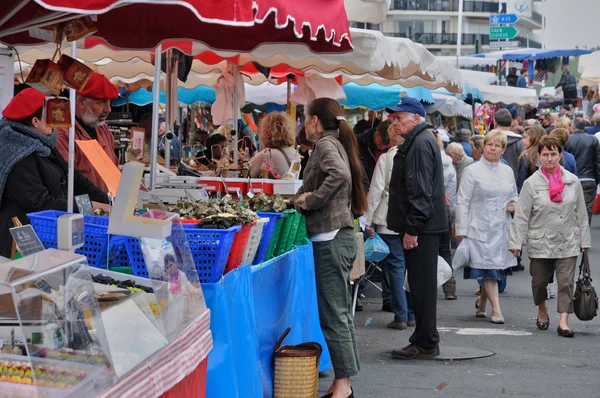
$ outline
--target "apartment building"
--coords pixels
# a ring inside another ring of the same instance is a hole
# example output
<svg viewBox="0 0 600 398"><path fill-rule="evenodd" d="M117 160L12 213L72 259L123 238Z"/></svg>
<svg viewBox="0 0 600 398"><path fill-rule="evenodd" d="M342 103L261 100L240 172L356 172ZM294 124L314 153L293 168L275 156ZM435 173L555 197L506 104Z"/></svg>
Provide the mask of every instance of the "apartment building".
<svg viewBox="0 0 600 398"><path fill-rule="evenodd" d="M455 55L458 36L458 20L459 0L393 0L385 21L379 25L357 26L380 30L386 35L400 37L405 37L424 45L433 53L437 55ZM498 49L490 49L489 22L489 15L506 12L506 4L490 0L463 0L463 17L461 54L466 55ZM542 48L542 30L543 24L542 1L534 1L531 18L521 17L515 26L519 31L517 39L521 48Z"/></svg>

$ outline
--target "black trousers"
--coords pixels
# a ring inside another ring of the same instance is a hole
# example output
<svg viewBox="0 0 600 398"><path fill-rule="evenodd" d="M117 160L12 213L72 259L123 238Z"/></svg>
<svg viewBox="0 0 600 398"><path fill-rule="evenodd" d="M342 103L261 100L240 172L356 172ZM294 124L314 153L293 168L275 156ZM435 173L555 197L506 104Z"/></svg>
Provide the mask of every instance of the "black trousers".
<svg viewBox="0 0 600 398"><path fill-rule="evenodd" d="M437 234L429 235L423 234L418 237L418 244L417 248L410 250L405 250L405 257L408 274L408 281L410 289L410 294L415 316L416 325L415 330L409 340L413 344L424 349L430 349L435 347L439 342L439 335L436 326L437 322L436 318L437 298L437 260L442 236Z"/></svg>

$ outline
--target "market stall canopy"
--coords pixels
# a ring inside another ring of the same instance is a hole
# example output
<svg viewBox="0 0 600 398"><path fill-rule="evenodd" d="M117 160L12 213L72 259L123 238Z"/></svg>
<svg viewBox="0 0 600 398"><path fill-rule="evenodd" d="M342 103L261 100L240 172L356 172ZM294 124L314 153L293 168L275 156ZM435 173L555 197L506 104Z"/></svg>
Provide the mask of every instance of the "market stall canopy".
<svg viewBox="0 0 600 398"><path fill-rule="evenodd" d="M580 82L581 86L598 86L600 79L600 51L597 51L590 54L581 56L579 60L578 71L580 74Z"/></svg>
<svg viewBox="0 0 600 398"><path fill-rule="evenodd" d="M374 110L380 110L397 104L401 96L410 96L427 103L433 103L434 99L430 90L421 87L411 88L405 88L399 85L389 87L374 85L362 87L353 83L341 86L347 98L340 103L350 109L361 107ZM274 103L280 105L285 105L287 101L287 87L283 85L276 85L269 83L263 83L257 87L245 83L246 103L257 105L263 105L269 103ZM188 105L199 103L210 105L216 100L214 88L203 86L192 89L178 88L178 102ZM128 102L142 106L152 103L152 93L143 88L129 93ZM126 104L126 98L120 98L112 102L112 106L121 106ZM166 98L165 93L161 92L160 102L164 105Z"/></svg>
<svg viewBox="0 0 600 398"><path fill-rule="evenodd" d="M497 61L496 59L488 58L484 58L472 56L459 56L459 67L487 66L495 66ZM456 61L457 57L455 56L437 56L438 60L448 62L452 64L456 65Z"/></svg>
<svg viewBox="0 0 600 398"><path fill-rule="evenodd" d="M358 29L351 29L355 48L350 54L314 54L303 45L264 44L252 52L244 54L221 51L210 51L201 43L185 41L169 42L169 46L175 47L189 54L196 54L188 81L181 86L192 89L200 84L210 85L214 83L220 72L226 69L228 61L240 65L240 72L247 76L246 81L255 84L261 84L269 80L266 76L277 79L284 79L289 74L301 76L307 73L318 73L327 78L341 78L340 84L352 82L363 85L375 83L386 85L400 84L405 87L421 86L432 89L443 87L452 92L461 92L461 74L451 63L437 60L424 46L402 38L390 38L377 31ZM151 63L151 53L142 51L114 51L104 41L93 38L78 41L78 58L86 62L89 66L117 82L131 83L141 79L149 79L153 74L154 69ZM31 64L37 59L49 57L56 49L51 44L36 48L26 47L18 48L23 62Z"/></svg>
<svg viewBox="0 0 600 398"><path fill-rule="evenodd" d="M523 50L493 52L480 54L476 54L475 57L485 58L489 58L497 60L518 61L529 60L534 61L540 59L547 59L571 56L579 56L592 53L592 50L578 49L521 49Z"/></svg>
<svg viewBox="0 0 600 398"><path fill-rule="evenodd" d="M183 38L197 41L209 49L218 49L242 52L254 50L262 43L296 43L311 52L333 53L350 51L352 47L347 18L343 0L329 0L324 8L322 0L304 0L300 2L284 0L80 0L3 0L0 12L0 41L9 45L28 44L38 44L42 41L30 36L29 29L67 21L85 15L93 15L97 30L96 36L104 38L110 45L122 49L152 50L165 40Z"/></svg>
<svg viewBox="0 0 600 398"><path fill-rule="evenodd" d="M387 19L387 14L391 4L391 0L344 0L348 20L355 22L359 22L375 24L381 23Z"/></svg>
<svg viewBox="0 0 600 398"><path fill-rule="evenodd" d="M444 116L451 117L459 116L471 120L473 119L473 108L458 98L437 93L433 93L433 97L435 101L433 104L427 105L425 107L427 114L430 114L438 112Z"/></svg>
<svg viewBox="0 0 600 398"><path fill-rule="evenodd" d="M463 100L468 100L470 103L475 102L482 102L487 99L479 87L486 86L497 83L497 76L493 73L468 70L461 69L460 71L463 83L463 91L460 97ZM446 95L456 95L444 89L436 89L434 93Z"/></svg>
<svg viewBox="0 0 600 398"><path fill-rule="evenodd" d="M539 102L536 90L527 88L521 88L506 86L489 85L478 87L485 97L485 101L494 104L498 104L522 106L536 108Z"/></svg>

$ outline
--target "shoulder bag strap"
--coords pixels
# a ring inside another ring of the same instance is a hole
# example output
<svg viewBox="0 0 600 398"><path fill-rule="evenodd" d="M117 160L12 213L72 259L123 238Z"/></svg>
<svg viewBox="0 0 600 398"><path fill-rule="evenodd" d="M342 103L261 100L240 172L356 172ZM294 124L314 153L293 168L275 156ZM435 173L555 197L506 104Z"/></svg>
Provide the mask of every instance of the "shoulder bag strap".
<svg viewBox="0 0 600 398"><path fill-rule="evenodd" d="M279 148L274 148L277 150L283 155L288 165L288 167L291 167L291 162L289 158L283 149Z"/></svg>
<svg viewBox="0 0 600 398"><path fill-rule="evenodd" d="M583 276L591 279L591 271L589 261L588 250L585 250L582 257L583 257Z"/></svg>

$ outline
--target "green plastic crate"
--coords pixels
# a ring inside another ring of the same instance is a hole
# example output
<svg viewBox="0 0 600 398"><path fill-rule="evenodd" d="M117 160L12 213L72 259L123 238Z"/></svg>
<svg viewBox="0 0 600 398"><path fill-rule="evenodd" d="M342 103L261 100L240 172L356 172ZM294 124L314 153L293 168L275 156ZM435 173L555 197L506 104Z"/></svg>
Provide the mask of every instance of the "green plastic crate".
<svg viewBox="0 0 600 398"><path fill-rule="evenodd" d="M292 209L293 210L286 210L287 216L285 219L280 237L278 243L276 251L275 256L278 256L287 252L291 250L294 245L300 222L301 214Z"/></svg>
<svg viewBox="0 0 600 398"><path fill-rule="evenodd" d="M295 241L294 245L296 246L300 246L306 244L308 241L306 225L306 221L304 215L301 215L300 222L299 220L298 230Z"/></svg>
<svg viewBox="0 0 600 398"><path fill-rule="evenodd" d="M276 225L270 244L265 257L264 262L275 257L281 233L286 219L290 215L284 213L284 217L278 219Z"/></svg>

